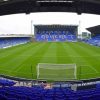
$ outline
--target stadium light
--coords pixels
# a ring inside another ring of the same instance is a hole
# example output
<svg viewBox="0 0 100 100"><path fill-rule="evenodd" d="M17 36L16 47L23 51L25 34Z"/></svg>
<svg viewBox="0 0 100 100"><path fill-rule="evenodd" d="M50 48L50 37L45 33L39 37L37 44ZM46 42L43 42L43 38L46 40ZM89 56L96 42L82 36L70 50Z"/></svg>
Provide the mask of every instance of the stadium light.
<svg viewBox="0 0 100 100"><path fill-rule="evenodd" d="M5 1L10 1L8 0L2 0Z"/></svg>

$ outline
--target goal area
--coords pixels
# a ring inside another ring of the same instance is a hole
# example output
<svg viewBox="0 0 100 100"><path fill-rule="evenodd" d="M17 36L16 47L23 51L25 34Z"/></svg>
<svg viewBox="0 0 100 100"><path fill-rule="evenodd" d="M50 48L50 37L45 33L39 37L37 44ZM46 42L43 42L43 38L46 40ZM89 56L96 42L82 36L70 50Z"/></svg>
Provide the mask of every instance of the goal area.
<svg viewBox="0 0 100 100"><path fill-rule="evenodd" d="M55 64L43 63L39 63L37 66L37 79L38 79L42 80L40 79L52 80L56 81L59 80L60 81L73 80L77 79L77 74L76 70L77 72L76 65L77 64Z"/></svg>

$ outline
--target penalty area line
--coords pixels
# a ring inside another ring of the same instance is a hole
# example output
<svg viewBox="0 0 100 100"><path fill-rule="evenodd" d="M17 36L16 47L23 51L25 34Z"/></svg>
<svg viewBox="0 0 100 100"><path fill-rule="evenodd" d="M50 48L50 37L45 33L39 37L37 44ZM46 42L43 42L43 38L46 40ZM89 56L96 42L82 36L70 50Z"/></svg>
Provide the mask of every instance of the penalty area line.
<svg viewBox="0 0 100 100"><path fill-rule="evenodd" d="M97 73L99 73L94 67L90 66L89 67L95 71Z"/></svg>

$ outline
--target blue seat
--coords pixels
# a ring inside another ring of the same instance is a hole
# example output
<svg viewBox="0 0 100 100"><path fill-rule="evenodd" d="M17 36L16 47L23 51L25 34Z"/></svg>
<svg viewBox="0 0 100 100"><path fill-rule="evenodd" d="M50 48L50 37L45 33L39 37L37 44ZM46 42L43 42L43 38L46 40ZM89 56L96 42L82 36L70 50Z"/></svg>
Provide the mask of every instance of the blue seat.
<svg viewBox="0 0 100 100"><path fill-rule="evenodd" d="M7 98L7 100L17 100L19 99L13 98Z"/></svg>
<svg viewBox="0 0 100 100"><path fill-rule="evenodd" d="M7 100L7 97L5 95L1 95L0 93L0 100Z"/></svg>
<svg viewBox="0 0 100 100"><path fill-rule="evenodd" d="M68 88L58 88L60 87L49 89L44 89L41 87L27 87L23 86L25 87L20 86L6 87L1 87L0 90L0 98L1 98L0 100L2 100L2 98L4 98L3 100L7 100L5 99L10 100L10 99L21 100L99 100L100 96L100 88L97 87L100 86L99 83L96 88L97 89L90 89L77 91L73 91Z"/></svg>

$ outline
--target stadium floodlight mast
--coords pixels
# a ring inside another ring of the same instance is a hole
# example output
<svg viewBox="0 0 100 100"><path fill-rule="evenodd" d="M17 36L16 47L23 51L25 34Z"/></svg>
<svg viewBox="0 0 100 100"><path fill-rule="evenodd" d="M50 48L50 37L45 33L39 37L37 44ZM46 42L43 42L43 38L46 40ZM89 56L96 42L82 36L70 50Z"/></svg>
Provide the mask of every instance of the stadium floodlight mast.
<svg viewBox="0 0 100 100"><path fill-rule="evenodd" d="M37 79L44 79L57 81L58 80L62 81L71 80L76 80L77 78L77 69L76 64L55 64L43 63L39 63L37 66Z"/></svg>

